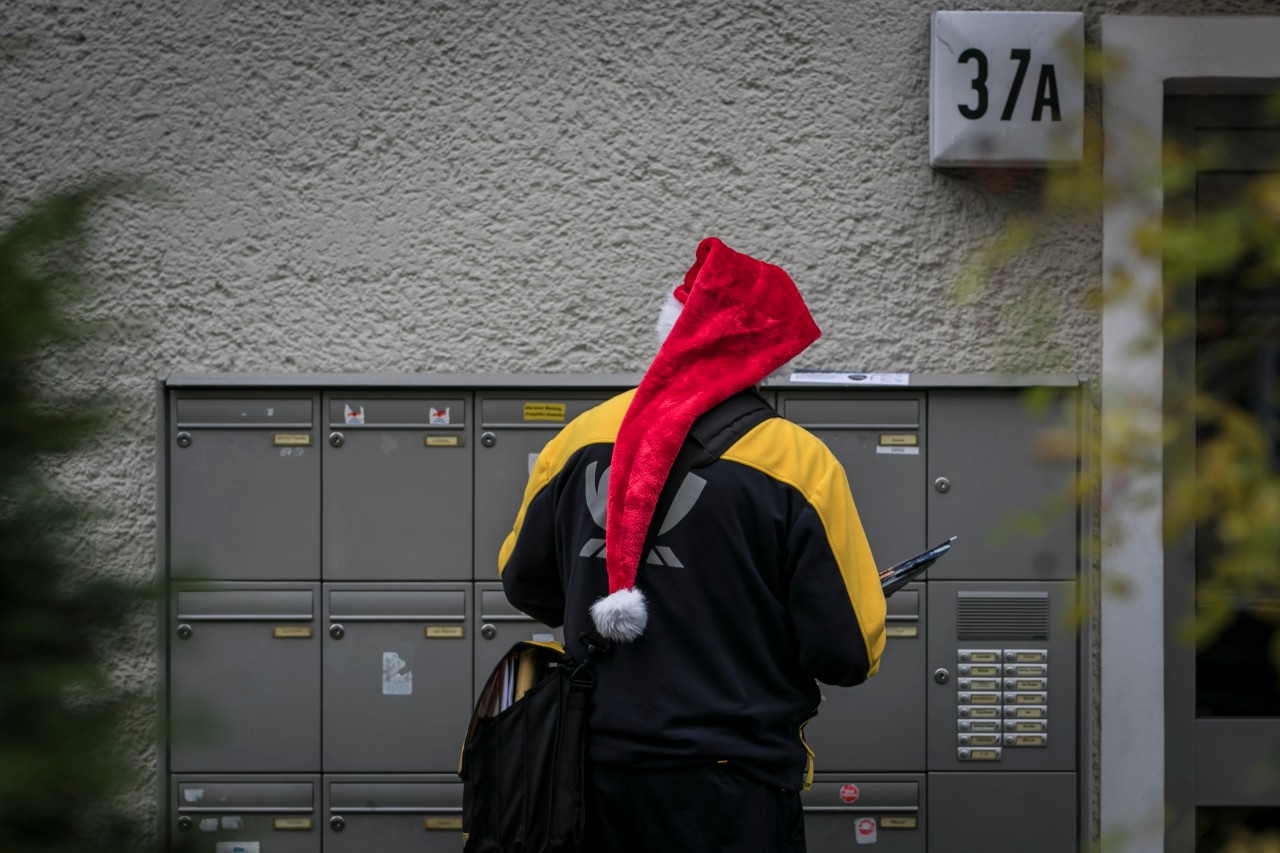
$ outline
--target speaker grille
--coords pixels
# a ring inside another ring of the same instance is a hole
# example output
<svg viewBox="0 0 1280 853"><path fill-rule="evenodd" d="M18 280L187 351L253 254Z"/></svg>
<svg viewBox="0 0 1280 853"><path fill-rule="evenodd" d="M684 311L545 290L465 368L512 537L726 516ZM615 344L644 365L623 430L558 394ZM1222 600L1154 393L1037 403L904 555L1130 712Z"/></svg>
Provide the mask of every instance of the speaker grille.
<svg viewBox="0 0 1280 853"><path fill-rule="evenodd" d="M1006 639L1047 640L1049 627L1049 597L1047 592L1001 592L979 593L962 591L957 593L957 640Z"/></svg>

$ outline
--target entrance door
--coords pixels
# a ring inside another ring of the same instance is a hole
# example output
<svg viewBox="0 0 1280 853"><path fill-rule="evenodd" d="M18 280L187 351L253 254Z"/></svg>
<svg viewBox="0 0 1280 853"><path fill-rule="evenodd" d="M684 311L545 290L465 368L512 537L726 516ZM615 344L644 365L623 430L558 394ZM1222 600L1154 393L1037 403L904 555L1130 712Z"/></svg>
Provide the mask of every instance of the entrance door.
<svg viewBox="0 0 1280 853"><path fill-rule="evenodd" d="M1241 479L1274 477L1280 468L1280 263L1274 256L1280 243L1280 212L1254 196L1261 180L1280 180L1280 101L1268 96L1169 96L1165 102L1166 141L1195 156L1194 177L1185 190L1166 200L1167 224L1192 221L1196 239L1172 241L1166 255L1167 330L1165 404L1176 439L1165 453L1165 523L1174 523L1188 498L1211 502L1213 511L1169 537L1166 554L1166 787L1171 807L1168 851L1223 851L1244 833L1280 833L1280 546L1256 549L1242 559L1227 546L1241 531L1214 498L1229 460L1219 452L1229 430L1222 422L1198 418L1182 405L1193 398L1201 409L1214 400L1249 414L1263 437L1237 475ZM1257 250L1231 251L1233 241L1269 220L1272 237ZM1220 213L1230 209L1250 211L1224 229ZM1196 247L1189 266L1173 256L1191 244ZM1254 519L1243 526L1247 536L1267 528ZM1194 621L1200 639L1189 640L1189 627Z"/></svg>

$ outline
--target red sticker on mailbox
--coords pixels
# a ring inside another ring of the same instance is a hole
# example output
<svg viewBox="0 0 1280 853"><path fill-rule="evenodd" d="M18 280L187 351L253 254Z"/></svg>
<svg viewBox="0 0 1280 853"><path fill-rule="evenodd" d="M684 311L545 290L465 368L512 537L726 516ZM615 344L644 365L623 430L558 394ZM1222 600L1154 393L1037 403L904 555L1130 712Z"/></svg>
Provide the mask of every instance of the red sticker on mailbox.
<svg viewBox="0 0 1280 853"><path fill-rule="evenodd" d="M876 843L878 836L876 821L874 818L861 818L855 824L855 837L858 844L865 844Z"/></svg>
<svg viewBox="0 0 1280 853"><path fill-rule="evenodd" d="M846 784L840 789L839 794L841 801L848 804L856 802L860 796L860 792L857 786L853 784Z"/></svg>

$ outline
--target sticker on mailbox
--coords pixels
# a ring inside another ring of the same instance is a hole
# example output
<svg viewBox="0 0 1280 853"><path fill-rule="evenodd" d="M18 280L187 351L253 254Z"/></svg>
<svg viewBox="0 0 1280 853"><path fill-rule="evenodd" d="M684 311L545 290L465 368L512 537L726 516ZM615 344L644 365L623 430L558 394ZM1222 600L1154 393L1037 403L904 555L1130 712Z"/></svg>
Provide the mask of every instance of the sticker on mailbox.
<svg viewBox="0 0 1280 853"><path fill-rule="evenodd" d="M875 818L869 817L859 818L855 824L855 836L858 844L867 844L876 843L878 839L877 826Z"/></svg>
<svg viewBox="0 0 1280 853"><path fill-rule="evenodd" d="M365 412L362 404L345 403L344 406L344 421L346 425L365 425Z"/></svg>
<svg viewBox="0 0 1280 853"><path fill-rule="evenodd" d="M384 652L382 667L382 695L412 695L413 680L412 671L406 669L408 664L395 652Z"/></svg>
<svg viewBox="0 0 1280 853"><path fill-rule="evenodd" d="M523 406L523 421L544 421L563 422L566 418L567 405L563 403L525 402Z"/></svg>
<svg viewBox="0 0 1280 853"><path fill-rule="evenodd" d="M449 425L451 421L450 407L444 407L438 408L432 405L429 409L429 425Z"/></svg>
<svg viewBox="0 0 1280 853"><path fill-rule="evenodd" d="M857 786L853 784L847 784L842 786L839 792L840 799L843 803L850 804L856 802L860 796L860 792Z"/></svg>

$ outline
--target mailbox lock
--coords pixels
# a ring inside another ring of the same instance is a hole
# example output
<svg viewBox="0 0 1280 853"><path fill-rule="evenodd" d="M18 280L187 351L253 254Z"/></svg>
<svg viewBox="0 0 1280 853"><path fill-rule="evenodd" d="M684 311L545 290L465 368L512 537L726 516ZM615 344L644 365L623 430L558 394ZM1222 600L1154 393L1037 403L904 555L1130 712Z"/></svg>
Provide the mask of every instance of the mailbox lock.
<svg viewBox="0 0 1280 853"><path fill-rule="evenodd" d="M177 636L183 640L189 639L193 634L193 628L188 624L184 623L177 626Z"/></svg>
<svg viewBox="0 0 1280 853"><path fill-rule="evenodd" d="M184 431L178 433L176 439L177 445L184 448L190 446L192 442L192 435L188 432Z"/></svg>
<svg viewBox="0 0 1280 853"><path fill-rule="evenodd" d="M949 479L945 477L938 477L934 482L935 490L940 493L944 493L948 492L951 486Z"/></svg>
<svg viewBox="0 0 1280 853"><path fill-rule="evenodd" d="M192 828L193 824L193 820L190 816L184 815L178 818L177 825L178 829L183 832L189 832Z"/></svg>
<svg viewBox="0 0 1280 853"><path fill-rule="evenodd" d="M483 638L487 640L491 640L495 638L497 634L497 630L495 626L491 624L484 624L481 628L480 632Z"/></svg>
<svg viewBox="0 0 1280 853"><path fill-rule="evenodd" d="M335 640L344 638L345 632L345 628L340 624L332 624L329 630L330 636Z"/></svg>
<svg viewBox="0 0 1280 853"><path fill-rule="evenodd" d="M331 829L335 832L342 832L345 827L345 821L343 817L335 815L331 818L329 822Z"/></svg>
<svg viewBox="0 0 1280 853"><path fill-rule="evenodd" d="M493 447L496 443L496 435L492 432L485 431L481 436L481 444L486 447Z"/></svg>
<svg viewBox="0 0 1280 853"><path fill-rule="evenodd" d="M939 668L934 671L933 676L936 683L941 684L946 684L950 679L950 672L945 668Z"/></svg>
<svg viewBox="0 0 1280 853"><path fill-rule="evenodd" d="M329 443L335 448L341 448L345 442L345 438L343 433L335 431L329 435Z"/></svg>

